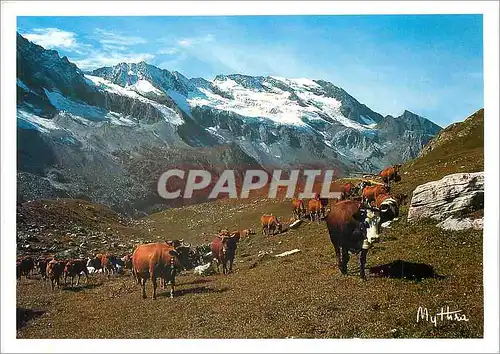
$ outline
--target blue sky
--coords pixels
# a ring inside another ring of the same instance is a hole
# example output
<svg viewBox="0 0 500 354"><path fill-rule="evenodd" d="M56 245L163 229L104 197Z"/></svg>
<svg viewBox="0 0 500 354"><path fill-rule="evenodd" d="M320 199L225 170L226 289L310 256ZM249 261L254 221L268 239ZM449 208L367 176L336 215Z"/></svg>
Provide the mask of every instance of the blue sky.
<svg viewBox="0 0 500 354"><path fill-rule="evenodd" d="M201 77L211 79L218 74L270 75L299 78L323 79L343 88L362 103L382 114L399 115L406 109L426 117L443 126L463 119L483 106L483 52L481 15L402 15L322 16L157 17L18 17L17 28L20 33L37 44L59 51L84 70L126 62L144 61L168 70L176 70L188 77Z"/></svg>

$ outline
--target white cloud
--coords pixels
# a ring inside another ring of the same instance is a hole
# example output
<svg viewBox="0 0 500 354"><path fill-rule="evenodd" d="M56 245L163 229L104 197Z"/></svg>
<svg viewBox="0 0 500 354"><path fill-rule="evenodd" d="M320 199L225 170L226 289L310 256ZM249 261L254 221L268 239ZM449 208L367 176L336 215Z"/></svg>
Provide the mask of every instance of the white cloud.
<svg viewBox="0 0 500 354"><path fill-rule="evenodd" d="M36 29L32 29L33 33L24 33L23 36L29 40L45 48L51 49L52 48L63 48L67 50L71 50L76 48L77 44L76 39L76 34L72 32L64 31L57 28L38 28Z"/></svg>
<svg viewBox="0 0 500 354"><path fill-rule="evenodd" d="M113 66L123 62L130 63L136 63L142 61L149 61L153 59L154 55L147 53L133 53L129 54L113 53L106 53L96 52L88 56L84 59L78 60L72 60L80 69L87 70L99 68L105 66Z"/></svg>
<svg viewBox="0 0 500 354"><path fill-rule="evenodd" d="M204 36L194 37L183 38L177 42L179 46L184 47L190 47L194 45L208 42L212 42L215 38L212 34L208 34Z"/></svg>
<svg viewBox="0 0 500 354"><path fill-rule="evenodd" d="M103 47L107 46L111 46L124 48L129 46L147 43L147 40L143 38L135 36L129 36L111 32L105 30L99 29L94 30L99 36L99 41L103 46Z"/></svg>
<svg viewBox="0 0 500 354"><path fill-rule="evenodd" d="M171 48L162 49L158 51L158 54L161 54L172 55L177 53L180 52L180 49L175 47L171 47Z"/></svg>

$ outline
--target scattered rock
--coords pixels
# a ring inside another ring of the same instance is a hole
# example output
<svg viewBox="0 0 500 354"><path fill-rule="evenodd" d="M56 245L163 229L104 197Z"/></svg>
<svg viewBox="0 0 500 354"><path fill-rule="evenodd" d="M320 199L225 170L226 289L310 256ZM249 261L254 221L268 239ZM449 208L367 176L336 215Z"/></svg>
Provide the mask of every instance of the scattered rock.
<svg viewBox="0 0 500 354"><path fill-rule="evenodd" d="M390 226L392 222L392 220L388 220L390 221L387 221L381 224L381 227L387 228L391 228L391 226Z"/></svg>
<svg viewBox="0 0 500 354"><path fill-rule="evenodd" d="M296 249L288 251L275 255L275 257L282 257L294 254L302 251L298 250L300 249Z"/></svg>
<svg viewBox="0 0 500 354"><path fill-rule="evenodd" d="M435 225L445 230L450 230L454 231L470 229L479 230L483 230L483 224L484 220L483 218L475 219L466 218L462 219L455 218L451 216Z"/></svg>

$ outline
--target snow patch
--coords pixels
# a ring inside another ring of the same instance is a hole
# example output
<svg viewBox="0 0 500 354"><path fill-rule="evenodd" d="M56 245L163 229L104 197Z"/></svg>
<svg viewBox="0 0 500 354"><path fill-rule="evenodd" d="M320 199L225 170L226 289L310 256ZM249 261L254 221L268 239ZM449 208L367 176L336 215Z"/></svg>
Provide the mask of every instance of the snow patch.
<svg viewBox="0 0 500 354"><path fill-rule="evenodd" d="M138 80L134 85L130 86L129 87L134 90L138 91L140 93L148 94L153 93L159 96L163 94L163 92L152 85L149 81L145 80Z"/></svg>
<svg viewBox="0 0 500 354"><path fill-rule="evenodd" d="M204 129L207 131L221 140L219 141L225 141L225 137L219 134L218 132L218 128L214 127L209 127Z"/></svg>
<svg viewBox="0 0 500 354"><path fill-rule="evenodd" d="M98 76L86 75L84 76L91 81L93 85L101 89L118 95L130 97L151 105L158 109L162 114L164 118L168 123L176 125L180 125L184 123L183 119L181 117L177 112L170 108L164 105L140 95L136 92L128 88L124 88Z"/></svg>
<svg viewBox="0 0 500 354"><path fill-rule="evenodd" d="M76 102L64 96L58 92L48 91L47 89L43 89L50 102L57 110L65 112L88 119L94 121L103 121L107 111L103 109L83 103Z"/></svg>
<svg viewBox="0 0 500 354"><path fill-rule="evenodd" d="M48 133L55 130L62 130L57 125L52 119L43 118L28 112L17 109L17 126L22 129L33 130L37 130L43 133Z"/></svg>

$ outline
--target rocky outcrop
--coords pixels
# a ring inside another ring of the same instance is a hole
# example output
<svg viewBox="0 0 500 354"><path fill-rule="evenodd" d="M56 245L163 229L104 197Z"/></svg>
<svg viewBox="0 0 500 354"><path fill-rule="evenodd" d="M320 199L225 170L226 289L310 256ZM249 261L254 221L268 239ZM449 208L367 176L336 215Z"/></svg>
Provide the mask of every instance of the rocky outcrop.
<svg viewBox="0 0 500 354"><path fill-rule="evenodd" d="M423 218L430 218L441 221L451 216L458 216L467 214L484 208L484 172L478 172L474 173L459 173L446 176L440 180L426 183L417 187L413 193L408 215L408 221L411 222Z"/></svg>

